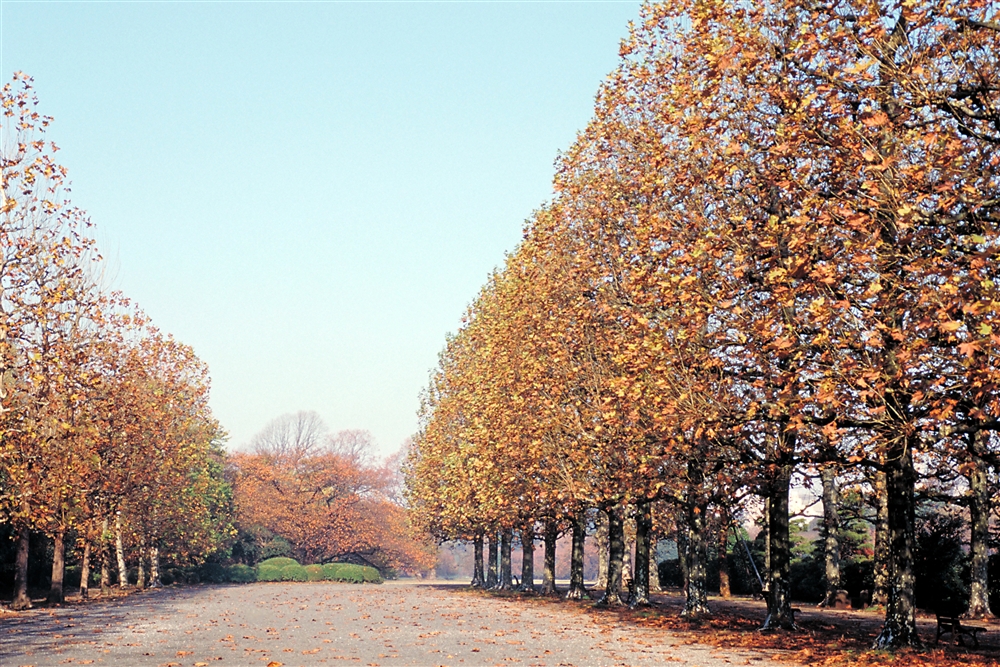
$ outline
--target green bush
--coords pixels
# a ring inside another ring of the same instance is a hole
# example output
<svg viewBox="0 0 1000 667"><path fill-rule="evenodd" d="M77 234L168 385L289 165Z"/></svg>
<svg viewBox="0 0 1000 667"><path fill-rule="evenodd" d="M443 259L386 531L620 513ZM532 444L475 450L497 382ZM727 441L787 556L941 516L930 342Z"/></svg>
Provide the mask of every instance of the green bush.
<svg viewBox="0 0 1000 667"><path fill-rule="evenodd" d="M363 566L346 563L327 563L322 566L325 580L336 581L350 583L382 583L382 578L377 569L367 566Z"/></svg>
<svg viewBox="0 0 1000 667"><path fill-rule="evenodd" d="M257 576L253 568L243 564L230 565L227 572L229 582L240 583L251 583L257 580Z"/></svg>
<svg viewBox="0 0 1000 667"><path fill-rule="evenodd" d="M299 565L298 561L288 557L273 557L259 563L259 567L274 567L279 569L289 565Z"/></svg>
<svg viewBox="0 0 1000 667"><path fill-rule="evenodd" d="M280 571L281 577L281 581L289 581L304 582L309 580L307 569L296 562L285 566Z"/></svg>
<svg viewBox="0 0 1000 667"><path fill-rule="evenodd" d="M324 571L322 565L306 565L305 568L309 581L320 581L324 579Z"/></svg>
<svg viewBox="0 0 1000 667"><path fill-rule="evenodd" d="M281 574L281 568L262 564L263 565L258 566L256 573L256 580L260 582L271 582L282 581Z"/></svg>
<svg viewBox="0 0 1000 667"><path fill-rule="evenodd" d="M228 581L228 576L227 569L222 565L218 563L204 563L198 569L198 573L200 581L208 583L224 583Z"/></svg>

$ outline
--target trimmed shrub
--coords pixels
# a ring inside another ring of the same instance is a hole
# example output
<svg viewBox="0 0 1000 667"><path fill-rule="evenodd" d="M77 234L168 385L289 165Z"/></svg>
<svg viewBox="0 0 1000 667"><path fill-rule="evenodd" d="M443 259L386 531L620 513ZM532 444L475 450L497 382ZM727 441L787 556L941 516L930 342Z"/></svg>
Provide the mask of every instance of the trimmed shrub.
<svg viewBox="0 0 1000 667"><path fill-rule="evenodd" d="M271 582L282 581L281 574L281 568L262 564L263 565L258 566L256 573L256 580L260 582Z"/></svg>
<svg viewBox="0 0 1000 667"><path fill-rule="evenodd" d="M312 564L305 567L309 581L320 581L325 579L324 571L321 565Z"/></svg>
<svg viewBox="0 0 1000 667"><path fill-rule="evenodd" d="M228 580L234 583L251 583L257 581L257 575L253 568L243 564L230 565L227 572Z"/></svg>
<svg viewBox="0 0 1000 667"><path fill-rule="evenodd" d="M346 563L328 563L323 565L324 578L328 580L350 583L382 583L383 579L377 569L367 566L363 566Z"/></svg>
<svg viewBox="0 0 1000 667"><path fill-rule="evenodd" d="M274 557L265 560L259 563L259 567L269 567L282 568L289 565L299 565L297 560L287 557Z"/></svg>
<svg viewBox="0 0 1000 667"><path fill-rule="evenodd" d="M304 582L309 580L307 569L296 562L292 564L288 565L280 569L281 581L289 581Z"/></svg>
<svg viewBox="0 0 1000 667"><path fill-rule="evenodd" d="M199 577L202 582L218 584L228 582L228 576L227 569L222 565L218 563L204 563L199 567L198 572Z"/></svg>

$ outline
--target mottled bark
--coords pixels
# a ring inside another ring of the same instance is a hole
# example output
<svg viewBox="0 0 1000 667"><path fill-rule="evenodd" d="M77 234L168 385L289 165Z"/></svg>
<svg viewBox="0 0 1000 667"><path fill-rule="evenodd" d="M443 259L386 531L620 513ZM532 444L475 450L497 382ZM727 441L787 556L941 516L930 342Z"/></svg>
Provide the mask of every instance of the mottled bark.
<svg viewBox="0 0 1000 667"><path fill-rule="evenodd" d="M608 565L608 518L606 513L602 510L598 509L596 515L595 549L598 551L598 565L599 567L597 580L594 587L598 590L603 590L607 587Z"/></svg>
<svg viewBox="0 0 1000 667"><path fill-rule="evenodd" d="M121 521L120 516L116 516L115 525L115 545L117 561L119 582L118 583L121 589L129 588L127 568L124 555Z"/></svg>
<svg viewBox="0 0 1000 667"><path fill-rule="evenodd" d="M767 615L762 626L761 630L771 630L779 628L795 629L794 618L791 606L789 511L789 492L793 466L789 461L790 452L794 451L794 435L786 431L778 435L776 464L770 486L768 525L768 533L770 540L770 561L767 603Z"/></svg>
<svg viewBox="0 0 1000 667"><path fill-rule="evenodd" d="M890 554L889 546L888 497L886 486L886 476L884 472L876 471L874 482L874 488L876 500L875 541L874 545L873 564L874 589L871 604L883 607L888 603Z"/></svg>
<svg viewBox="0 0 1000 667"><path fill-rule="evenodd" d="M64 602L64 588L63 584L65 569L65 533L63 529L59 529L53 537L53 559L51 571L50 588L47 598L48 603L59 604Z"/></svg>
<svg viewBox="0 0 1000 667"><path fill-rule="evenodd" d="M971 619L989 619L994 618L989 606L989 557L988 548L991 502L986 471L986 464L980 457L985 450L988 432L978 431L970 437L972 463L968 476L969 487L970 531L970 592L969 607L963 617Z"/></svg>
<svg viewBox="0 0 1000 667"><path fill-rule="evenodd" d="M160 555L158 546L154 546L150 548L149 556L150 570L150 577L149 586L152 588L158 588L163 586L160 580Z"/></svg>
<svg viewBox="0 0 1000 667"><path fill-rule="evenodd" d="M497 587L499 582L498 571L498 564L499 546L497 533L490 533L489 540L486 584L486 588L491 590Z"/></svg>
<svg viewBox="0 0 1000 667"><path fill-rule="evenodd" d="M598 604L602 606L624 606L627 602L623 599L622 592L623 559L625 550L624 531L624 507L616 506L607 510L608 520L608 530L609 544L608 555L609 563L607 584L603 595Z"/></svg>
<svg viewBox="0 0 1000 667"><path fill-rule="evenodd" d="M719 530L717 547L719 566L720 588L720 597L727 599L731 597L731 591L728 552L728 532L729 524L728 517L724 517Z"/></svg>
<svg viewBox="0 0 1000 667"><path fill-rule="evenodd" d="M27 587L28 564L30 540L30 532L27 526L20 526L17 533L17 549L15 563L14 595L11 606L12 610L23 610L32 607Z"/></svg>
<svg viewBox="0 0 1000 667"><path fill-rule="evenodd" d="M500 545L500 575L498 585L499 590L509 590L513 589L511 552L512 552L512 532L510 528L506 528L501 532Z"/></svg>
<svg viewBox="0 0 1000 667"><path fill-rule="evenodd" d="M99 542L99 556L101 563L100 585L102 597L109 595L111 586L110 579L110 556L108 546L108 521L105 517L102 521L102 527Z"/></svg>
<svg viewBox="0 0 1000 667"><path fill-rule="evenodd" d="M520 590L527 592L534 592L534 525L530 524L521 529L522 559Z"/></svg>
<svg viewBox="0 0 1000 667"><path fill-rule="evenodd" d="M891 649L921 646L915 619L913 556L915 541L915 508L914 491L916 475L913 465L911 436L899 436L891 445L887 458L886 485L888 501L889 544L891 556L889 574L888 600L884 625L872 646L876 649Z"/></svg>
<svg viewBox="0 0 1000 667"><path fill-rule="evenodd" d="M652 520L650 501L645 501L637 504L635 522L635 566L634 591L631 601L632 606L645 606L649 604L650 582Z"/></svg>
<svg viewBox="0 0 1000 667"><path fill-rule="evenodd" d="M633 556L635 544L635 526L634 519L628 516L628 509L625 513L626 517L623 526L623 532L624 546L622 562L622 587L623 597L630 602L634 593L634 560Z"/></svg>
<svg viewBox="0 0 1000 667"><path fill-rule="evenodd" d="M90 540L85 540L81 564L81 572L80 595L81 599L86 599L89 595L89 582L90 572L91 550L91 544Z"/></svg>
<svg viewBox="0 0 1000 667"><path fill-rule="evenodd" d="M839 534L840 530L839 509L839 497L836 479L836 469L831 465L826 465L821 470L823 510L824 514L822 532L824 557L825 589L824 598L818 606L825 607L834 605L837 590L841 589Z"/></svg>
<svg viewBox="0 0 1000 667"><path fill-rule="evenodd" d="M544 558L542 592L543 595L552 595L558 592L556 585L555 578L556 544L558 532L558 523L553 519L545 520L543 537L544 543Z"/></svg>
<svg viewBox="0 0 1000 667"><path fill-rule="evenodd" d="M688 566L689 560L688 555L690 530L688 513L685 509L683 514L679 515L677 520L676 535L676 541L678 560L678 567L681 578L681 588L685 590L687 589L689 578Z"/></svg>
<svg viewBox="0 0 1000 667"><path fill-rule="evenodd" d="M473 542L474 550L474 567L473 576L470 586L480 588L484 587L486 583L484 575L483 554L483 541L484 539L482 534L477 534L474 538Z"/></svg>
<svg viewBox="0 0 1000 667"><path fill-rule="evenodd" d="M583 599L587 597L587 592L584 586L584 567L586 524L586 515L582 511L574 516L572 523L572 539L570 585L566 595L566 599Z"/></svg>
<svg viewBox="0 0 1000 667"><path fill-rule="evenodd" d="M696 618L709 615L710 611L707 604L707 552L705 536L706 528L706 505L691 502L688 508L687 519L687 547L685 551L686 570L687 574L685 585L685 603L681 616L687 618Z"/></svg>

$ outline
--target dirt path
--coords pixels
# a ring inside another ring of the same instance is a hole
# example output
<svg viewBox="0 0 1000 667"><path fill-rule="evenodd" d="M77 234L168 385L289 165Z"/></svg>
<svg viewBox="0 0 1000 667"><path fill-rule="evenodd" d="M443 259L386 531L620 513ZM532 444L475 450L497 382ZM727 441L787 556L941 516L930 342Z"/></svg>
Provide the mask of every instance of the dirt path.
<svg viewBox="0 0 1000 667"><path fill-rule="evenodd" d="M777 665L763 656L745 651L722 651L683 640L666 630L626 625L606 614L585 614L555 605L531 605L511 599L478 596L454 587L393 583L382 585L306 584L258 584L246 586L203 586L154 591L115 600L31 611L22 614L0 616L0 666L42 666L69 664L146 666L285 665L471 665L686 665L706 667L729 665Z"/></svg>

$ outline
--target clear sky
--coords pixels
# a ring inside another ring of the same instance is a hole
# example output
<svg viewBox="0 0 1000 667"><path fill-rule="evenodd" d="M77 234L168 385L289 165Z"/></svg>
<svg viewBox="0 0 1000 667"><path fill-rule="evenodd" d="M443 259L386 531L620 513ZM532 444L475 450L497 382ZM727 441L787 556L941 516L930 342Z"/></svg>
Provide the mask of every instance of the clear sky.
<svg viewBox="0 0 1000 667"><path fill-rule="evenodd" d="M48 136L62 148L57 157L70 169L73 202L89 211L102 252L112 266L112 284L136 300L162 329L191 345L212 370L212 408L238 447L273 417L299 410L316 410L332 430L355 428L370 430L384 453L394 450L417 428L418 395L446 339L490 272L519 241L523 221L550 196L554 160L589 120L597 87L617 63L618 43L639 11L639 2L324 3L320 2L11 2L0 1L0 70L7 81L18 69L34 76L42 113L56 117Z"/></svg>

